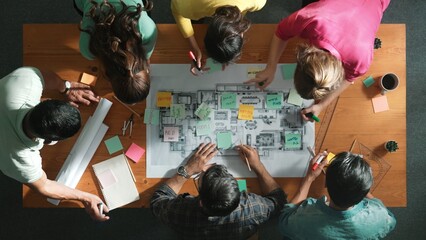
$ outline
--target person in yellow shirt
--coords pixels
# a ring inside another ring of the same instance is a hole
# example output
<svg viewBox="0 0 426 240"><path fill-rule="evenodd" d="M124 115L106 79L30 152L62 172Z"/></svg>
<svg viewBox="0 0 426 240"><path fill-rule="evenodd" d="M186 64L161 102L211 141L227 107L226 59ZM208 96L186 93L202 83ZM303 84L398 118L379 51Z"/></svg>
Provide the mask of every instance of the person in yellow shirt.
<svg viewBox="0 0 426 240"><path fill-rule="evenodd" d="M196 76L195 68L202 69L201 65L202 53L194 36L194 31L190 20L198 20L205 17L211 17L211 18L204 41L205 47L208 55L214 60L225 65L237 61L240 56L244 40L243 35L250 27L250 21L243 16L248 12L253 12L262 9L266 3L266 0L171 0L171 7L172 13L176 21L178 27L184 37L188 39L195 54L197 66L191 66L191 72Z"/></svg>

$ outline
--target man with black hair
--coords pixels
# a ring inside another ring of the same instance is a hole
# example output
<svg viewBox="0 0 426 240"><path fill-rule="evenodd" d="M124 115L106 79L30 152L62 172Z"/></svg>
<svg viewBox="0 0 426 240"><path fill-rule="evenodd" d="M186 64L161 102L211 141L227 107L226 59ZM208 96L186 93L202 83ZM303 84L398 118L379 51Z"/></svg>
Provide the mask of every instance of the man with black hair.
<svg viewBox="0 0 426 240"><path fill-rule="evenodd" d="M256 150L246 145L241 145L236 149L245 163L246 156L252 170L256 173L263 196L239 190L237 181L227 170L224 165L207 164L217 153L216 144L201 144L185 165L180 166L174 176L158 187L151 199L151 208L154 215L177 232L182 239L246 239L256 233L258 226L266 221L281 210L286 201L285 193L268 172L260 161ZM185 183L192 175L199 194L198 196L192 196L187 193L177 195Z"/></svg>
<svg viewBox="0 0 426 240"><path fill-rule="evenodd" d="M42 168L42 159L40 155L40 150L45 144L71 137L80 130L81 122L80 113L76 107L78 103L89 105L91 100L97 103L98 99L88 86L78 83L65 81L52 72L43 71L30 67L21 67L0 80L0 169L3 174L20 182L48 198L74 200L81 201L92 218L103 222L109 218L100 214L97 205L103 201L96 195L70 188L55 181L49 180ZM43 90L58 90L66 96L69 102L57 100L47 100L40 102ZM107 206L104 211L108 212Z"/></svg>
<svg viewBox="0 0 426 240"><path fill-rule="evenodd" d="M314 170L310 166L307 174L301 183L299 190L289 204L286 204L280 216L279 227L282 233L286 238L293 239L375 239L384 238L388 233L394 229L396 221L393 215L383 204L380 200L375 198L369 192L373 182L373 178L371 168L365 160L358 155L347 152L342 152L334 157L326 172L326 185L330 198L329 202L325 196L319 199L307 198L310 186L315 179L319 176L328 161L324 161ZM321 155L321 153L312 159L311 164L313 165Z"/></svg>

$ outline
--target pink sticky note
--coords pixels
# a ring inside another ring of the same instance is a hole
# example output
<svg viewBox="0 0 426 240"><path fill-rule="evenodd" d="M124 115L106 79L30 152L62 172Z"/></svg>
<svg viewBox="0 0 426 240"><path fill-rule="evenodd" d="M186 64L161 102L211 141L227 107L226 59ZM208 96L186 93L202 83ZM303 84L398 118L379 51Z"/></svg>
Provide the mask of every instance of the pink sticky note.
<svg viewBox="0 0 426 240"><path fill-rule="evenodd" d="M375 114L376 113L381 112L389 110L389 106L388 103L387 98L384 94L384 96L377 97L372 99L373 106Z"/></svg>
<svg viewBox="0 0 426 240"><path fill-rule="evenodd" d="M130 159L136 163L138 162L145 152L145 149L144 149L136 144L134 143L133 142L127 151L126 151L125 155L130 158Z"/></svg>
<svg viewBox="0 0 426 240"><path fill-rule="evenodd" d="M104 188L104 189L112 185L117 182L117 180L115 176L111 170L109 169L108 169L97 175L98 178L102 188Z"/></svg>
<svg viewBox="0 0 426 240"><path fill-rule="evenodd" d="M177 127L164 127L164 139L162 139L166 142L178 142L179 140L179 128Z"/></svg>

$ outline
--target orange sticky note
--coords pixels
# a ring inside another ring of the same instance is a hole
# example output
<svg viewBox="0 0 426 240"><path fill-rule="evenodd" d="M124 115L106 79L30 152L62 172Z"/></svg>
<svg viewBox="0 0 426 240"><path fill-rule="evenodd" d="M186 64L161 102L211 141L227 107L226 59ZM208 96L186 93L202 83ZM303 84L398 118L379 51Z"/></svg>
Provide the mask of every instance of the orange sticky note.
<svg viewBox="0 0 426 240"><path fill-rule="evenodd" d="M372 99L373 106L375 114L376 113L381 112L389 110L389 106L388 103L387 98L384 94L383 96L377 97Z"/></svg>
<svg viewBox="0 0 426 240"><path fill-rule="evenodd" d="M334 154L330 152L329 152L327 156L326 155L327 164L329 164L333 161L331 161L335 156L335 154Z"/></svg>
<svg viewBox="0 0 426 240"><path fill-rule="evenodd" d="M172 102L172 96L171 92L157 92L157 107L170 107Z"/></svg>
<svg viewBox="0 0 426 240"><path fill-rule="evenodd" d="M239 106L238 119L243 120L253 120L254 108L254 106L252 105L248 105L242 104Z"/></svg>
<svg viewBox="0 0 426 240"><path fill-rule="evenodd" d="M97 77L84 72L83 71L80 81L81 83L92 86L94 87L96 84Z"/></svg>

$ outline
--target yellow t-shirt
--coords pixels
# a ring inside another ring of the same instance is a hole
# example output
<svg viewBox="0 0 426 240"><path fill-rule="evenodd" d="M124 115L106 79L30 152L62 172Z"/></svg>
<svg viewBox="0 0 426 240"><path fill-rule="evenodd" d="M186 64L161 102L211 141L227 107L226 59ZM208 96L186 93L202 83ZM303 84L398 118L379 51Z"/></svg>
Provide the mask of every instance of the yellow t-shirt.
<svg viewBox="0 0 426 240"><path fill-rule="evenodd" d="M252 12L260 10L266 4L266 0L171 0L171 10L179 29L185 38L190 37L194 35L194 31L190 20L198 20L205 17L212 16L217 8L223 6L229 5L238 7L240 11L244 14L248 12Z"/></svg>

